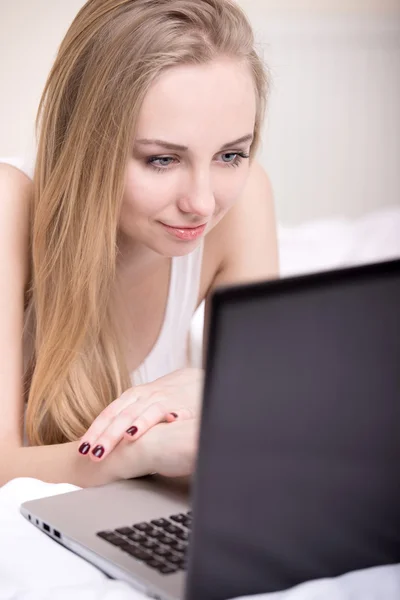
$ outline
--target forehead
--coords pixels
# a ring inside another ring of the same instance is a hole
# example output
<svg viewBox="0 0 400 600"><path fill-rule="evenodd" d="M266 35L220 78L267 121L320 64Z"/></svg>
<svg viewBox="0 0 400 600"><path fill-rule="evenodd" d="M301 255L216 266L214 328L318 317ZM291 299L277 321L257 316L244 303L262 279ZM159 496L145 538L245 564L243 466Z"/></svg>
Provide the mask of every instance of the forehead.
<svg viewBox="0 0 400 600"><path fill-rule="evenodd" d="M142 105L137 125L136 138L160 138L190 147L205 144L213 148L228 141L253 132L256 112L256 99L253 80L248 66L242 63L225 60L202 65L186 65L171 68L164 72L151 86Z"/></svg>

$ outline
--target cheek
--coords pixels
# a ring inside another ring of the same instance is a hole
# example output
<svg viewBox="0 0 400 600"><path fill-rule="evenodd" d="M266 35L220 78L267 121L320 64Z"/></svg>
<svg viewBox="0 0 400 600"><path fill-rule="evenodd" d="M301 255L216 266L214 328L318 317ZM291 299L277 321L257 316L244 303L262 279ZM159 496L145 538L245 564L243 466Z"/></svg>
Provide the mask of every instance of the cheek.
<svg viewBox="0 0 400 600"><path fill-rule="evenodd" d="M218 188L215 193L215 195L217 206L219 212L225 212L231 208L234 205L241 195L245 187L249 173L249 169L243 169L233 176L227 177L219 183Z"/></svg>
<svg viewBox="0 0 400 600"><path fill-rule="evenodd" d="M170 188L163 183L163 175L151 172L149 168L137 165L133 161L128 167L125 182L125 188L122 208L123 212L138 215L149 216L149 217L158 213L171 202L171 197Z"/></svg>

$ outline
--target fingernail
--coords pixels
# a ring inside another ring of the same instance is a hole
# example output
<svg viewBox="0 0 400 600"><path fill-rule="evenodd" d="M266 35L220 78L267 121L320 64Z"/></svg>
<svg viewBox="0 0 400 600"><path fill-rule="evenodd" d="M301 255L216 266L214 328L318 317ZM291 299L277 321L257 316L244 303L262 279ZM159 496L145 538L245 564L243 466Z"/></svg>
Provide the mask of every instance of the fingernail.
<svg viewBox="0 0 400 600"><path fill-rule="evenodd" d="M133 426L129 428L126 432L127 433L132 436L133 436L137 433L138 429L136 426Z"/></svg>
<svg viewBox="0 0 400 600"><path fill-rule="evenodd" d="M104 447L100 445L98 445L93 449L92 454L98 458L101 458L103 455L105 451Z"/></svg>
<svg viewBox="0 0 400 600"><path fill-rule="evenodd" d="M88 443L84 443L79 447L79 451L82 455L86 455L89 452L90 448L90 444Z"/></svg>

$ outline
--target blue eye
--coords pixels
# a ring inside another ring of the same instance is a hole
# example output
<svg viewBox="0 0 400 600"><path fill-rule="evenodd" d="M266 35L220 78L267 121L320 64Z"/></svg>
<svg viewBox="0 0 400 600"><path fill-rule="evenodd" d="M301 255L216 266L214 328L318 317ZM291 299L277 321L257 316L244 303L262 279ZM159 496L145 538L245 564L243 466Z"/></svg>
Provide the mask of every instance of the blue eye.
<svg viewBox="0 0 400 600"><path fill-rule="evenodd" d="M236 153L227 153L222 155L223 157L223 162L225 162L229 163L234 162L236 158L239 155ZM232 160L225 161L224 158L225 157L234 157L234 159Z"/></svg>
<svg viewBox="0 0 400 600"><path fill-rule="evenodd" d="M152 167L157 171L161 172L167 170L167 167L172 163L170 162L166 162L168 163L162 162L157 164L156 161L171 161L175 160L171 157L151 157L147 160L146 164Z"/></svg>
<svg viewBox="0 0 400 600"><path fill-rule="evenodd" d="M225 157L234 157L233 160L223 161L223 162L229 166L236 167L240 165L243 159L248 159L249 155L243 152L229 152L231 153L226 153L221 156Z"/></svg>

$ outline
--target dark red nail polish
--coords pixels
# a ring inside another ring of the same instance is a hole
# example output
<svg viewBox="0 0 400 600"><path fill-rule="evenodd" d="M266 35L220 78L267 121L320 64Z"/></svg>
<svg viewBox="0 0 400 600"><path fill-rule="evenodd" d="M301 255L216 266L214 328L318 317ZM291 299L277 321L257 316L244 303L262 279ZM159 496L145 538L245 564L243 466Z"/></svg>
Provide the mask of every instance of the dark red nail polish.
<svg viewBox="0 0 400 600"><path fill-rule="evenodd" d="M127 433L132 436L133 436L137 433L138 429L136 426L133 426L129 428L126 432Z"/></svg>
<svg viewBox="0 0 400 600"><path fill-rule="evenodd" d="M103 455L105 451L104 447L100 445L98 445L93 449L92 454L98 458L101 458Z"/></svg>
<svg viewBox="0 0 400 600"><path fill-rule="evenodd" d="M169 413L175 418L178 418L178 414L174 412Z"/></svg>
<svg viewBox="0 0 400 600"><path fill-rule="evenodd" d="M82 443L83 444L79 447L79 451L82 455L86 455L89 452L90 448L90 444L88 443Z"/></svg>

